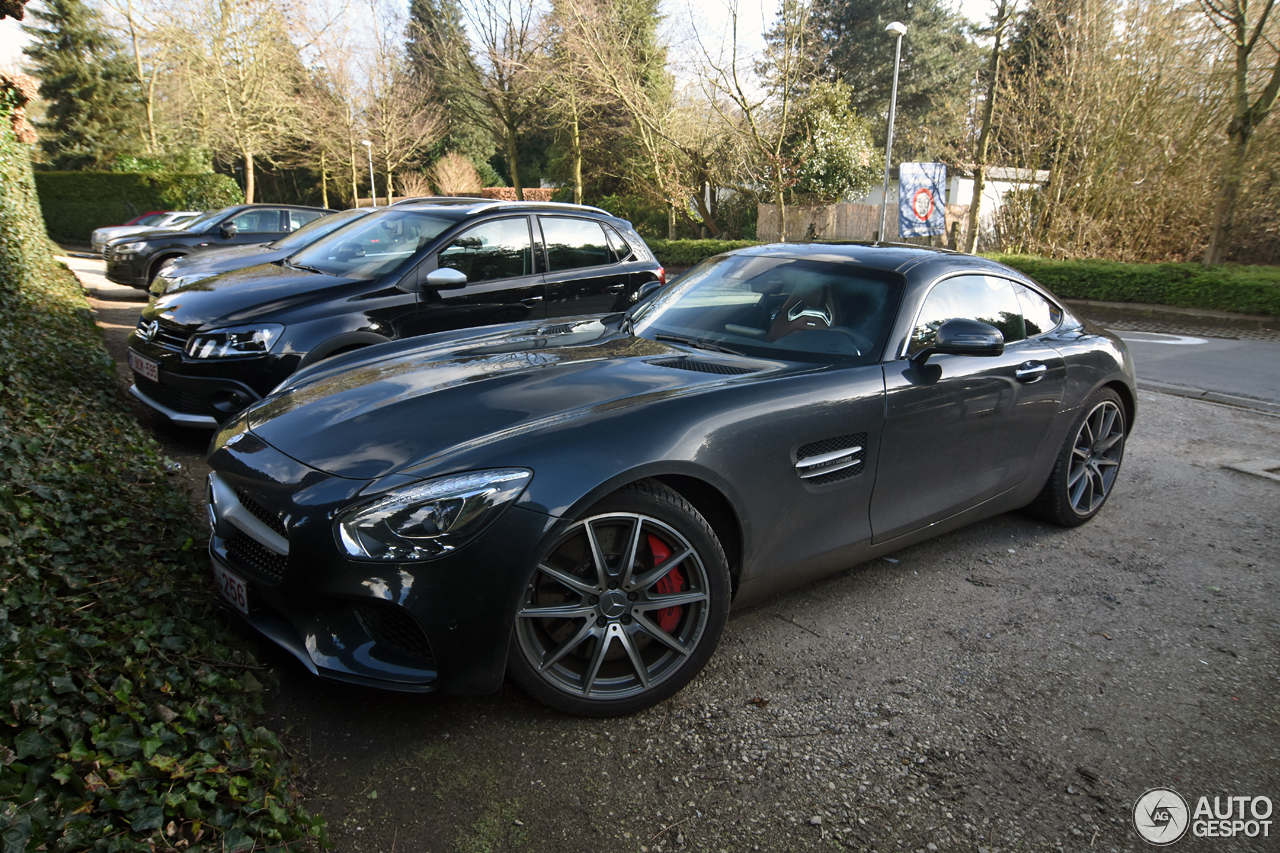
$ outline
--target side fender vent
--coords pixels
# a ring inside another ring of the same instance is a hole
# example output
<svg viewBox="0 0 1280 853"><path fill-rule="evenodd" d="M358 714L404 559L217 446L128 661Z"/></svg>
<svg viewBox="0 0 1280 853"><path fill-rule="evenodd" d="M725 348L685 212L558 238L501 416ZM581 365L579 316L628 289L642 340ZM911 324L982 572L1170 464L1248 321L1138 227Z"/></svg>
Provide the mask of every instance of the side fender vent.
<svg viewBox="0 0 1280 853"><path fill-rule="evenodd" d="M804 445L797 450L796 470L800 478L813 485L822 485L848 479L861 473L865 466L865 447L868 435L865 433L830 438Z"/></svg>
<svg viewBox="0 0 1280 853"><path fill-rule="evenodd" d="M666 368L722 375L741 375L759 372L760 368L738 366L719 362L685 358L650 361L652 365Z"/></svg>

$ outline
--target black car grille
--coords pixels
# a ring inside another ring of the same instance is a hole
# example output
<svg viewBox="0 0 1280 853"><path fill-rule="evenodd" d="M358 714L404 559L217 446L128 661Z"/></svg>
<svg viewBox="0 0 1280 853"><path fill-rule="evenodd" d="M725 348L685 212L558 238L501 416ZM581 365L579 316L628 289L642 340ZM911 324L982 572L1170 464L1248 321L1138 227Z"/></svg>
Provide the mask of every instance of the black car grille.
<svg viewBox="0 0 1280 853"><path fill-rule="evenodd" d="M860 433L826 439L799 447L797 454L797 461L839 451L843 449L860 448L853 456L855 464L828 473L804 479L807 484L821 485L847 479L858 475L863 471L865 464L867 433ZM845 464L841 461L836 461L831 464Z"/></svg>
<svg viewBox="0 0 1280 853"><path fill-rule="evenodd" d="M206 398L193 392L155 382L135 373L135 384L139 392L152 401L178 414L218 417L222 414L212 407Z"/></svg>
<svg viewBox="0 0 1280 853"><path fill-rule="evenodd" d="M256 580L270 584L279 583L284 577L288 559L286 555L277 554L237 528L232 527L226 541L226 552L229 559L234 563L236 568L244 570Z"/></svg>
<svg viewBox="0 0 1280 853"><path fill-rule="evenodd" d="M696 359L679 358L675 359L651 361L651 365L674 369L724 375L740 375L758 372L759 368L746 367Z"/></svg>
<svg viewBox="0 0 1280 853"><path fill-rule="evenodd" d="M424 662L433 662L433 655L429 643L422 629L410 615L399 607L392 604L371 602L357 605L355 611L358 619L366 631L376 644Z"/></svg>
<svg viewBox="0 0 1280 853"><path fill-rule="evenodd" d="M278 516L265 508L255 501L242 489L236 489L235 493L242 506L276 533L287 539L287 532L285 526Z"/></svg>
<svg viewBox="0 0 1280 853"><path fill-rule="evenodd" d="M115 253L114 247L110 245L106 245L102 250L103 258L108 261L114 259Z"/></svg>
<svg viewBox="0 0 1280 853"><path fill-rule="evenodd" d="M150 332L150 322L141 317L137 325L137 330L143 338L160 347L174 351L180 352L184 351L192 335L190 331L165 325L156 321L154 332Z"/></svg>

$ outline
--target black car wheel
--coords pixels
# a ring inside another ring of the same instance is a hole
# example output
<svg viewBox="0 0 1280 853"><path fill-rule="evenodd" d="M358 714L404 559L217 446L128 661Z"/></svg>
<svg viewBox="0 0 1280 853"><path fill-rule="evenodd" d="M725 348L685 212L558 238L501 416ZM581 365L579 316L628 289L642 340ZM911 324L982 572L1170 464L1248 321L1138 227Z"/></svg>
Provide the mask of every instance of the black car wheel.
<svg viewBox="0 0 1280 853"><path fill-rule="evenodd" d="M528 580L516 618L508 664L513 679L535 699L563 712L587 716L614 716L642 710L674 694L699 672L715 649L727 617L730 585L727 562L718 539L701 515L682 497L654 481L642 481L616 492L591 509L554 543Z"/></svg>
<svg viewBox="0 0 1280 853"><path fill-rule="evenodd" d="M1070 527L1082 524L1097 514L1110 494L1122 461L1126 434L1125 414L1121 399L1112 389L1101 389L1088 400L1073 427L1044 489L1028 509L1034 515L1052 523Z"/></svg>

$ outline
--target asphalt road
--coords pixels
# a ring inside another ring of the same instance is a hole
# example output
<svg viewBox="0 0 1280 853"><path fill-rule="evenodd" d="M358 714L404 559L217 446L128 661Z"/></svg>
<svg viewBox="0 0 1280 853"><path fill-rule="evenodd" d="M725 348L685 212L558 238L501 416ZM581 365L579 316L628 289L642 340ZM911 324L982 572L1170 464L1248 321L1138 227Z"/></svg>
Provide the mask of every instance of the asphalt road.
<svg viewBox="0 0 1280 853"><path fill-rule="evenodd" d="M912 852L1147 851L1135 828L1135 805L1146 790L1165 785L1187 799L1184 826L1202 796L1280 800L1280 419L1266 412L1145 390L1115 492L1099 517L1074 531L1054 528L1015 514L1000 516L735 613L707 670L672 700L629 718L592 722L553 714L509 686L496 696L443 700L352 688L312 679L292 659L264 642L261 654L280 676L265 703L303 768L312 807L327 816L336 850L387 853L509 851L773 851L838 849ZM118 363L144 295L92 279L91 263L75 261ZM146 421L198 488L206 433ZM1183 838L1177 851L1265 853L1280 848L1280 813L1262 838Z"/></svg>
<svg viewBox="0 0 1280 853"><path fill-rule="evenodd" d="M1222 399L1237 398L1231 401L1280 412L1280 342L1232 339L1154 332L1121 330L1117 333L1129 344L1139 377L1149 383L1158 383L1193 394L1208 392L1218 395Z"/></svg>

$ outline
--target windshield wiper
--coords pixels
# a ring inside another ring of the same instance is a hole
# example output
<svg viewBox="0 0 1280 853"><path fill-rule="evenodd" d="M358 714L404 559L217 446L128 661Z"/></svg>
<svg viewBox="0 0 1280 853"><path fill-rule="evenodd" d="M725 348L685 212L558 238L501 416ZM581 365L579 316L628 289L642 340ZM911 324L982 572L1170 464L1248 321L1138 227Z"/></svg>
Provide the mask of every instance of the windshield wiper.
<svg viewBox="0 0 1280 853"><path fill-rule="evenodd" d="M702 338L696 338L667 334L656 334L653 339L679 343L705 350L741 356L745 356L745 353L734 349L728 348Z"/></svg>
<svg viewBox="0 0 1280 853"><path fill-rule="evenodd" d="M317 274L325 275L325 272L315 267L299 264L288 259L285 259L283 263L290 268Z"/></svg>

